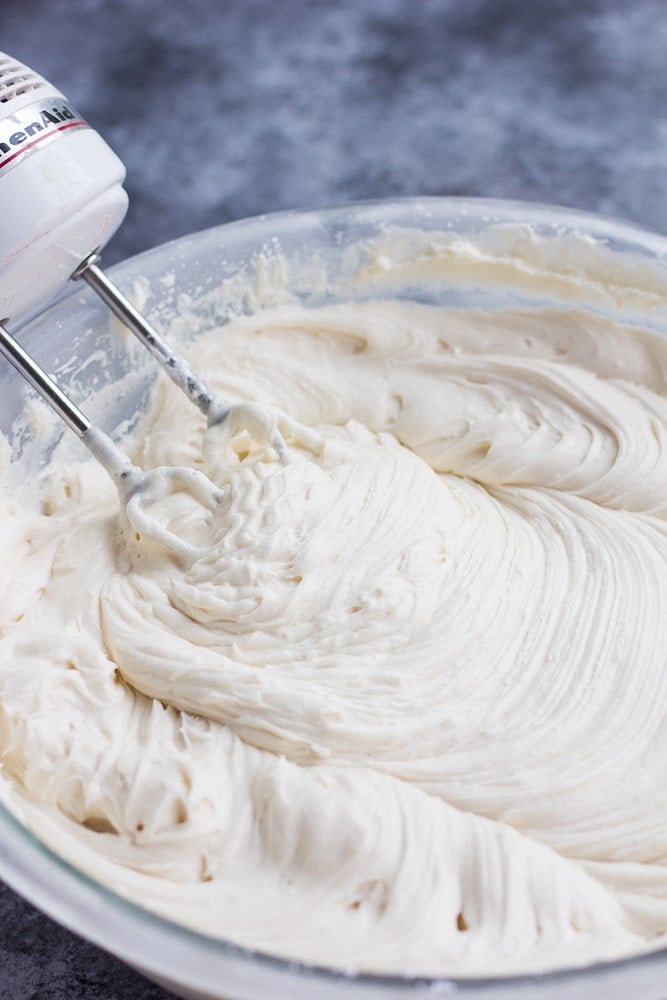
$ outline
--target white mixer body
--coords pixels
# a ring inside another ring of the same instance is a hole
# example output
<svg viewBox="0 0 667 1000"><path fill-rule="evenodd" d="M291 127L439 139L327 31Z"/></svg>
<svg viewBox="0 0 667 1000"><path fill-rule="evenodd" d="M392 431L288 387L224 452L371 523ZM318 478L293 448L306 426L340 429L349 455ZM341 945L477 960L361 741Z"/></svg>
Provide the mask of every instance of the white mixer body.
<svg viewBox="0 0 667 1000"><path fill-rule="evenodd" d="M90 254L104 246L119 227L127 210L128 198L122 186L126 168L100 136L80 117L61 92L33 71L4 53L0 53L0 321L8 320L13 326L43 308L64 290L74 270Z"/></svg>

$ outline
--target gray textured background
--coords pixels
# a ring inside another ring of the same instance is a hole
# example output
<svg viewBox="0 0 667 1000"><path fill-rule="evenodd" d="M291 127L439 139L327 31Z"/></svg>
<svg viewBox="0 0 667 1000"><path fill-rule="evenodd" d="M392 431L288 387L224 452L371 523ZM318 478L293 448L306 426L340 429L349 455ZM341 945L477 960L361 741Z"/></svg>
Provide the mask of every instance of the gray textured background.
<svg viewBox="0 0 667 1000"><path fill-rule="evenodd" d="M104 255L107 264L180 235L226 221L279 209L333 205L356 199L418 194L485 195L551 202L621 216L667 232L667 0L216 0L0 0L0 47L29 64L56 84L110 143L127 165L130 215ZM0 1000L164 1000L167 994L50 922L0 886ZM178 142L185 129L189 139L186 149Z"/></svg>

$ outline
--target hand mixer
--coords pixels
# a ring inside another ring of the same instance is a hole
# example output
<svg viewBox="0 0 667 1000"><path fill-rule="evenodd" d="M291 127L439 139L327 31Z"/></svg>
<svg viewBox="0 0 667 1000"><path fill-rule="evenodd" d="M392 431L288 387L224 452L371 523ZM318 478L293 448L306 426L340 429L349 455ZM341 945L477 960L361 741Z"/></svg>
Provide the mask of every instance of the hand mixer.
<svg viewBox="0 0 667 1000"><path fill-rule="evenodd" d="M72 279L84 279L163 366L168 374L205 415L209 426L227 420L235 428L245 428L256 439L263 439L281 453L286 445L280 430L294 431L293 421L268 409L248 402L231 406L220 400L111 282L98 266L99 252L119 227L127 211L128 197L122 186L126 174L123 164L103 140L74 109L61 92L27 66L0 51L0 315L0 351L87 446L114 479L132 525L183 556L191 548L163 528L147 514L148 505L177 490L186 490L207 508L219 503L220 493L204 475L191 469L173 468L144 472L134 467L115 443L89 420L10 334L5 324L21 322L49 304Z"/></svg>

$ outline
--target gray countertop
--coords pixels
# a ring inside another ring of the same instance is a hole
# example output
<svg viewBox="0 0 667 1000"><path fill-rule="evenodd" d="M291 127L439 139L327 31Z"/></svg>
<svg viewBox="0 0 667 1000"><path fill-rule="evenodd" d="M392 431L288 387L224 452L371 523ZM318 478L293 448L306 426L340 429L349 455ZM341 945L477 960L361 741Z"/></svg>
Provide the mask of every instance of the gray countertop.
<svg viewBox="0 0 667 1000"><path fill-rule="evenodd" d="M0 12L0 46L52 80L105 137L127 165L130 211L104 256L107 264L181 235L230 220L280 209L342 204L351 200L409 195L481 195L550 202L624 217L667 232L667 3L658 0L294 0L3 0ZM0 885L0 1000L74 1000L78 998L157 1000L168 995L94 947L73 937Z"/></svg>

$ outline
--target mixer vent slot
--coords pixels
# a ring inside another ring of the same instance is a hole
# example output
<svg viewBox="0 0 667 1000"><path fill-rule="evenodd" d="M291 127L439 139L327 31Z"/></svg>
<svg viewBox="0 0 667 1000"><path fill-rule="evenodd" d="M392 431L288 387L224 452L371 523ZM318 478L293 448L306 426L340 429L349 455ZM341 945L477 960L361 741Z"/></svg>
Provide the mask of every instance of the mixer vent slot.
<svg viewBox="0 0 667 1000"><path fill-rule="evenodd" d="M28 92L39 90L46 86L46 82L37 74L24 65L0 53L0 103L6 103Z"/></svg>

